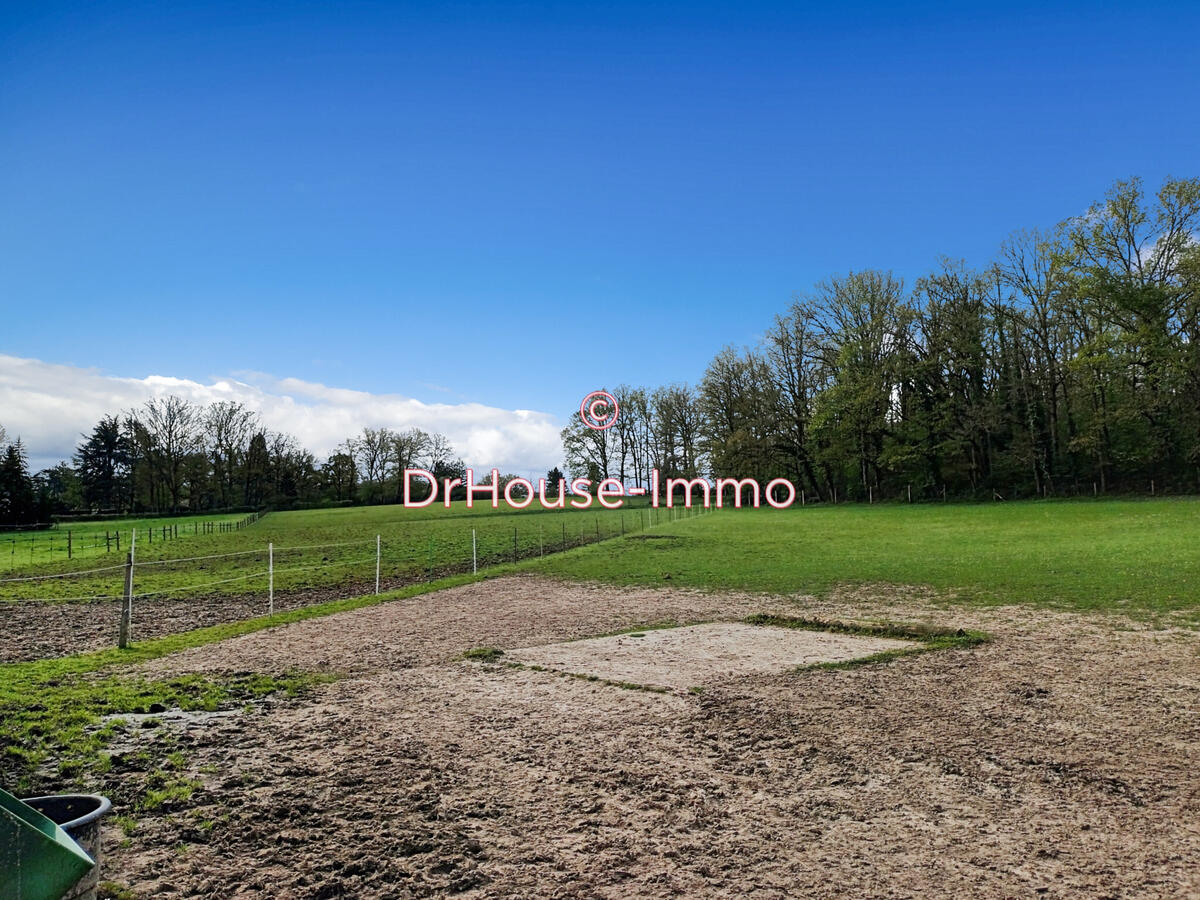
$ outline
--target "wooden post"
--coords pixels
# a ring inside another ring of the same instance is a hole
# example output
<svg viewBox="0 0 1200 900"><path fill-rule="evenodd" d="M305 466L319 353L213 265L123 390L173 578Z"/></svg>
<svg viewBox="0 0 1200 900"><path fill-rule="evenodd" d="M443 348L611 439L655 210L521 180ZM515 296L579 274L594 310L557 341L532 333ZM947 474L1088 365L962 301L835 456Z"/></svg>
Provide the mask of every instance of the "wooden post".
<svg viewBox="0 0 1200 900"><path fill-rule="evenodd" d="M269 590L269 615L273 615L274 611L273 572L273 542L269 542L268 547L268 568Z"/></svg>
<svg viewBox="0 0 1200 900"><path fill-rule="evenodd" d="M275 546L274 542L269 542L266 546L266 614L273 617L275 613Z"/></svg>
<svg viewBox="0 0 1200 900"><path fill-rule="evenodd" d="M72 559L72 531L68 528L68 538L67 545L68 559Z"/></svg>
<svg viewBox="0 0 1200 900"><path fill-rule="evenodd" d="M912 503L911 490L911 484L907 484L907 495L908 503Z"/></svg>
<svg viewBox="0 0 1200 900"><path fill-rule="evenodd" d="M376 543L376 556L375 579L375 593L377 596L380 592L381 551L381 536L377 534Z"/></svg>
<svg viewBox="0 0 1200 900"><path fill-rule="evenodd" d="M519 554L518 545L518 536L517 527L514 525L513 534L514 562L518 558Z"/></svg>
<svg viewBox="0 0 1200 900"><path fill-rule="evenodd" d="M132 529L131 534L130 548L128 552L125 568L124 590L119 622L118 647L125 650L128 646L131 635L134 557L136 537L136 529Z"/></svg>
<svg viewBox="0 0 1200 900"><path fill-rule="evenodd" d="M476 529L472 529L472 552L473 574L477 574L478 569L477 566L477 534Z"/></svg>
<svg viewBox="0 0 1200 900"><path fill-rule="evenodd" d="M566 550L566 532L565 519L562 524L562 550Z"/></svg>
<svg viewBox="0 0 1200 900"><path fill-rule="evenodd" d="M133 564L132 553L128 553L125 568L124 591L119 620L118 647L125 650L129 643L131 619Z"/></svg>

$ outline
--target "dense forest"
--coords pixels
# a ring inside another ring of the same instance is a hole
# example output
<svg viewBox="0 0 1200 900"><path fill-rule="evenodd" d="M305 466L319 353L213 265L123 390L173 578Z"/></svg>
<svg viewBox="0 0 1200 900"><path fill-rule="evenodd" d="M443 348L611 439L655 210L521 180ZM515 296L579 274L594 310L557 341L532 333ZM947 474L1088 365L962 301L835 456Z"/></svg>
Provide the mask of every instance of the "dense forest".
<svg viewBox="0 0 1200 900"><path fill-rule="evenodd" d="M586 429L577 414L562 435L569 468L575 473L602 472L645 485L654 466L666 477L787 478L816 499L1060 496L1112 492L1196 492L1200 482L1200 179L1168 180L1150 197L1136 179L1117 183L1100 203L1046 232L1020 232L1006 242L994 263L975 271L948 259L909 287L891 273L867 270L831 278L799 297L767 327L758 347L724 349L711 361L698 387L614 388L621 416L608 432Z"/></svg>
<svg viewBox="0 0 1200 900"><path fill-rule="evenodd" d="M1117 183L1100 203L1046 232L1018 232L1003 245L996 261L976 271L948 259L909 287L891 273L867 270L829 278L777 316L755 348L726 347L712 360L698 386L616 387L621 416L609 431L586 429L577 412L561 435L568 471L575 477L615 477L630 485L648 486L652 468L667 477L788 478L810 497L825 500L993 498L1134 492L1196 492L1200 481L1200 179L1169 180L1151 197L1138 179ZM461 477L464 468L446 437L417 430L364 429L320 463L292 437L265 429L254 412L229 400L199 407L172 396L151 400L140 409L104 418L81 441L72 460L30 476L23 445L0 438L0 526L45 521L55 513L167 512L401 501L403 469L421 466L441 478Z"/></svg>

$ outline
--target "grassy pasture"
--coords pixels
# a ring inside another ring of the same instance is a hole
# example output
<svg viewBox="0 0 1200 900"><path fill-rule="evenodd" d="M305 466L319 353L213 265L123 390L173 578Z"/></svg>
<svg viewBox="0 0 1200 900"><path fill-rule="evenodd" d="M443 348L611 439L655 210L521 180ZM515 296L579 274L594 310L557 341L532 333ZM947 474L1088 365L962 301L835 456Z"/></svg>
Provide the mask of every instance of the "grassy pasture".
<svg viewBox="0 0 1200 900"><path fill-rule="evenodd" d="M139 528L135 593L185 597L202 592L226 594L265 593L268 544L274 544L275 590L318 588L374 580L376 534L382 538L381 577L412 580L471 570L473 529L480 566L548 553L646 529L652 522L668 523L670 511L630 507L625 509L545 510L536 504L525 510L456 503L449 510L439 506L411 510L396 505L271 513L243 529L198 536L180 540L148 542ZM119 595L123 584L122 555L115 554L66 561L65 555L0 573L0 601L20 599L70 599ZM89 570L99 565L112 570L77 577L5 582L4 578L39 576ZM177 520L145 521L147 529ZM236 553L244 555L215 559L187 559Z"/></svg>
<svg viewBox="0 0 1200 900"><path fill-rule="evenodd" d="M245 518L245 514L218 514L177 517L141 517L61 523L53 528L37 530L0 531L0 573L22 571L30 567L68 561L68 543L70 543L70 559L114 559L118 553L116 535L120 534L120 552L127 550L131 531L136 529L147 546L152 542L162 542L162 530L169 527L179 536L168 539L177 543L193 540L207 542L213 535L201 533L204 524L231 523Z"/></svg>
<svg viewBox="0 0 1200 900"><path fill-rule="evenodd" d="M1138 615L1175 614L1200 622L1200 502L1190 499L1034 501L968 505L857 505L796 507L789 510L723 510L704 517L634 506L621 510L493 510L488 506L411 509L383 506L273 513L244 529L189 538L151 544L139 538L135 593L167 592L184 597L197 592L250 593L265 591L266 546L275 543L276 590L321 587L374 580L374 535L383 537L382 576L415 580L460 572L471 565L471 530L475 530L480 566L508 563L521 556L520 568L567 578L643 584L664 583L708 589L825 593L835 586L885 582L929 586L945 596L972 603L1023 603L1079 609L1119 610ZM115 570L86 577L0 584L0 600L119 594L122 572ZM95 567L97 558L25 564L4 577L76 571ZM234 558L153 565L183 556L246 553ZM577 552L540 558L542 552L592 545ZM123 559L115 554L100 557L100 565L116 565ZM190 520L142 520L145 527ZM626 540L595 543L625 533Z"/></svg>
<svg viewBox="0 0 1200 900"><path fill-rule="evenodd" d="M1193 499L1033 501L969 505L859 505L795 507L789 510L725 510L697 519L686 519L649 534L593 546L571 554L532 562L528 567L554 576L634 584L662 583L713 590L824 593L839 585L886 583L929 586L946 596L968 603L1022 603L1071 609L1116 611L1144 617L1167 615L1200 625L1200 502Z"/></svg>

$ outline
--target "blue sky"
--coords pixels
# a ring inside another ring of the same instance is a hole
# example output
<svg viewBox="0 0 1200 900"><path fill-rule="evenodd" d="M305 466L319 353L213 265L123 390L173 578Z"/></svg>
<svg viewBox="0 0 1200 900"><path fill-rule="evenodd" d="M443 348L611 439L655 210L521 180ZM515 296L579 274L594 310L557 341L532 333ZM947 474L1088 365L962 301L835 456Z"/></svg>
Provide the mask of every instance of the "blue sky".
<svg viewBox="0 0 1200 900"><path fill-rule="evenodd" d="M1084 209L1120 176L1200 175L1200 4L543 4L146 4L32 3L0 6L0 353L139 378L153 374L205 381L249 370L367 392L544 411L565 418L585 392L603 385L695 381L722 344L750 344L791 297L829 274L874 266L917 277L943 254L983 265L1014 228L1047 225Z"/></svg>

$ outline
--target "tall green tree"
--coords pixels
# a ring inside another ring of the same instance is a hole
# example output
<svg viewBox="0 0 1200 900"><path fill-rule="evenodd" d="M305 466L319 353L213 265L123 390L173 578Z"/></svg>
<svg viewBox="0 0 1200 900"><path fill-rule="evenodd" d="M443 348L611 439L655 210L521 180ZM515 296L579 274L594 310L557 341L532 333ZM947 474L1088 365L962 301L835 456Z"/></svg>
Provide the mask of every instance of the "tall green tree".
<svg viewBox="0 0 1200 900"><path fill-rule="evenodd" d="M0 457L0 524L12 526L29 525L39 522L39 512L33 482L29 475L26 453L19 438L17 441L4 447Z"/></svg>
<svg viewBox="0 0 1200 900"><path fill-rule="evenodd" d="M104 416L77 448L73 460L80 484L83 502L91 509L99 511L129 511L131 472L133 457L130 437L117 416Z"/></svg>

